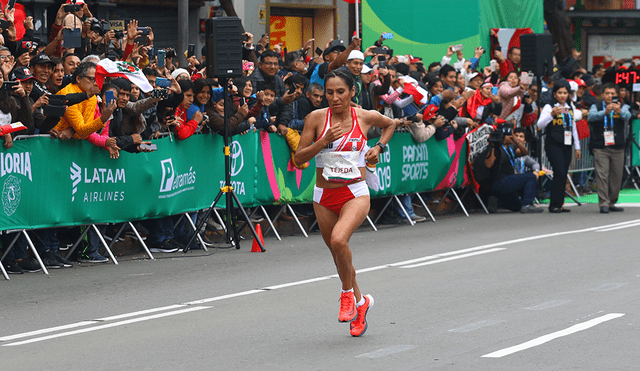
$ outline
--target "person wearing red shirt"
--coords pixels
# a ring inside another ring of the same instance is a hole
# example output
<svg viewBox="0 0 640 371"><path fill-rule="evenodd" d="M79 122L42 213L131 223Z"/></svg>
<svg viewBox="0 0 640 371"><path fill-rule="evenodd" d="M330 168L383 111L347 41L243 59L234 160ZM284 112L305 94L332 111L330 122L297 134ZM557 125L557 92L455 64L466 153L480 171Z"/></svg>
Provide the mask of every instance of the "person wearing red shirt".
<svg viewBox="0 0 640 371"><path fill-rule="evenodd" d="M198 127L202 122L204 118L203 114L199 111L195 112L191 120L187 120L187 111L193 102L194 98L191 81L187 80L180 80L178 83L183 93L183 102L175 109L175 115L177 123L174 127L174 132L178 139L184 140L194 134Z"/></svg>

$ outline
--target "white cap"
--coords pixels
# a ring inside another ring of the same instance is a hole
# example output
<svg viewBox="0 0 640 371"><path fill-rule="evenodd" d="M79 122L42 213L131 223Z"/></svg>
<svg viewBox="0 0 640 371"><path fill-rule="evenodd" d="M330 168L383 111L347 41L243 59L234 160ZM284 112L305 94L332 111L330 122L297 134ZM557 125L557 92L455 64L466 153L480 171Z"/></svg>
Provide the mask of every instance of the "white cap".
<svg viewBox="0 0 640 371"><path fill-rule="evenodd" d="M366 64L364 64L361 71L361 74L366 74L372 71L372 69Z"/></svg>
<svg viewBox="0 0 640 371"><path fill-rule="evenodd" d="M408 57L403 55L400 55L396 58L398 58L398 62L401 63L407 64L409 63L409 59Z"/></svg>
<svg viewBox="0 0 640 371"><path fill-rule="evenodd" d="M186 69L180 68L178 68L171 73L171 77L175 79L177 79L179 75L183 74L187 74L189 77L189 73Z"/></svg>
<svg viewBox="0 0 640 371"><path fill-rule="evenodd" d="M356 59L360 59L364 61L364 54L360 51L356 50L352 50L349 55L348 60Z"/></svg>

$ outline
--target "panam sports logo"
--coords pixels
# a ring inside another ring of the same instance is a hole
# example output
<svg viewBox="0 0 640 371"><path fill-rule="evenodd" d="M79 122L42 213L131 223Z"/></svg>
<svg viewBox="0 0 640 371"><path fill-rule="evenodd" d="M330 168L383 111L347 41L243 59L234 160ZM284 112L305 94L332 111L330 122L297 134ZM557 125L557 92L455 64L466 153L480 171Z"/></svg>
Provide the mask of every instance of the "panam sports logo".
<svg viewBox="0 0 640 371"><path fill-rule="evenodd" d="M20 204L21 198L21 193L20 180L16 175L20 175L32 181L32 172L31 161L29 152L23 152L19 153L0 153L0 177L5 177L5 175L9 175L5 180L2 189L2 205L5 215L10 216L14 214Z"/></svg>
<svg viewBox="0 0 640 371"><path fill-rule="evenodd" d="M73 203L80 184L91 185L86 187L91 188L84 192L82 199L83 202L99 202L124 201L124 190L113 190L111 185L106 189L108 184L122 184L126 183L126 176L125 169L93 168L82 168L73 161L70 168L70 178L72 181L72 201Z"/></svg>
<svg viewBox="0 0 640 371"><path fill-rule="evenodd" d="M171 158L161 161L162 174L162 178L160 186L160 194L157 198L161 199L170 198L183 192L193 190L195 189L196 175L196 171L193 170L193 167L190 167L188 172L182 173L177 173L174 168Z"/></svg>

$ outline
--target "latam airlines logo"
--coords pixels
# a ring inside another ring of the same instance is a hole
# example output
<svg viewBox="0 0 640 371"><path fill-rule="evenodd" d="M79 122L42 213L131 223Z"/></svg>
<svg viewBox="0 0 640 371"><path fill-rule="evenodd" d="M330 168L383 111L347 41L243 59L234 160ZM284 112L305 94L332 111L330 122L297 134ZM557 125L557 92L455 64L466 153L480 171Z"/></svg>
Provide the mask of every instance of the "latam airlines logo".
<svg viewBox="0 0 640 371"><path fill-rule="evenodd" d="M94 185L95 190L85 192L82 198L83 202L124 201L124 191L111 189L107 190L101 189L100 185L113 184L122 184L126 183L126 174L125 169L93 168L82 168L73 161L70 168L70 178L72 181L72 201L73 203L80 183Z"/></svg>
<svg viewBox="0 0 640 371"><path fill-rule="evenodd" d="M190 167L188 172L182 173L176 172L171 158L161 161L162 177L160 187L160 194L157 198L161 199L170 198L183 192L193 190L195 189L196 175L196 171L193 170L193 167Z"/></svg>
<svg viewBox="0 0 640 371"><path fill-rule="evenodd" d="M4 213L9 216L13 215L17 209L21 200L21 194L20 179L15 175L20 175L32 181L32 172L30 154L29 152L23 152L19 153L0 153L0 178L9 175L5 180L2 189L2 205Z"/></svg>

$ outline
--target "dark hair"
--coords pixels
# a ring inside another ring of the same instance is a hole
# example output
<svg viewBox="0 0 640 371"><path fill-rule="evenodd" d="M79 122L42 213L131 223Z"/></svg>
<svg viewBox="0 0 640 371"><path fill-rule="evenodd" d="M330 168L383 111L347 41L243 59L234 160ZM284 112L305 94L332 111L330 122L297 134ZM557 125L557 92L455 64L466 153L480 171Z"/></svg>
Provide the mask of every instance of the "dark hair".
<svg viewBox="0 0 640 371"><path fill-rule="evenodd" d="M307 82L308 80L302 75L298 73L294 73L288 78L287 78L284 82L288 88L292 88L293 86L297 87L298 84L303 84L306 89Z"/></svg>
<svg viewBox="0 0 640 371"><path fill-rule="evenodd" d="M444 76L445 78L451 71L456 72L455 68L448 64L445 64L447 65L443 65L440 69L439 74L440 77Z"/></svg>
<svg viewBox="0 0 640 371"><path fill-rule="evenodd" d="M325 86L330 78L339 78L347 85L349 90L351 90L355 85L355 80L351 76L350 72L349 74L342 70L338 69L331 71L325 75Z"/></svg>
<svg viewBox="0 0 640 371"><path fill-rule="evenodd" d="M250 81L250 79L246 76L242 75L233 79L233 84L237 87L238 91L238 93L240 96L243 90L246 85L246 83Z"/></svg>
<svg viewBox="0 0 640 371"><path fill-rule="evenodd" d="M500 81L501 83L507 81L508 78L511 73L516 74L516 78L517 76L519 80L519 78L518 75L516 71L512 71L508 72L505 76L500 79Z"/></svg>
<svg viewBox="0 0 640 371"><path fill-rule="evenodd" d="M600 70L602 68L606 68L601 64L598 64L594 65L592 69L592 73L595 75L599 69Z"/></svg>
<svg viewBox="0 0 640 371"><path fill-rule="evenodd" d="M105 82L101 90L100 95L102 95L108 90L114 90L118 91L119 90L117 86L109 82Z"/></svg>
<svg viewBox="0 0 640 371"><path fill-rule="evenodd" d="M427 72L422 78L422 82L428 85L429 84L431 80L439 78L436 73L431 72Z"/></svg>
<svg viewBox="0 0 640 371"><path fill-rule="evenodd" d="M511 54L515 48L516 49L521 50L519 47L515 46L513 47L512 47L508 50L508 54Z"/></svg>
<svg viewBox="0 0 640 371"><path fill-rule="evenodd" d="M526 130L522 127L518 127L513 130L513 132L514 134L519 133L524 133L522 134L526 133Z"/></svg>
<svg viewBox="0 0 640 371"><path fill-rule="evenodd" d="M184 93L188 91L193 89L191 81L182 79L178 81L179 86L180 86L182 93Z"/></svg>
<svg viewBox="0 0 640 371"><path fill-rule="evenodd" d="M200 78L192 82L192 90L194 94L195 95L199 94L205 87L209 86L209 87L211 91L211 87L207 80L203 78Z"/></svg>
<svg viewBox="0 0 640 371"><path fill-rule="evenodd" d="M270 90L274 92L275 94L277 91L275 85L272 83L266 83L266 81L263 87L263 91Z"/></svg>
<svg viewBox="0 0 640 371"><path fill-rule="evenodd" d="M437 83L442 83L444 88L444 85L439 77L437 77L432 79L428 82L428 83L427 87L429 92L431 92L431 89L434 88Z"/></svg>
<svg viewBox="0 0 640 371"><path fill-rule="evenodd" d="M144 75L151 76L160 77L160 73L155 69L147 67L142 70L142 71Z"/></svg>
<svg viewBox="0 0 640 371"><path fill-rule="evenodd" d="M132 85L130 81L124 78L120 77L119 77L110 81L110 83L118 88L118 90L131 91L132 87L131 85Z"/></svg>
<svg viewBox="0 0 640 371"><path fill-rule="evenodd" d="M408 76L410 72L410 66L406 64L402 63L398 63L400 64L396 64L395 67L397 72L400 73L405 76Z"/></svg>
<svg viewBox="0 0 640 371"><path fill-rule="evenodd" d="M602 85L602 89L603 93L606 89L615 89L617 93L619 90L618 86L611 82L605 83L607 84Z"/></svg>
<svg viewBox="0 0 640 371"><path fill-rule="evenodd" d="M73 56L77 57L81 60L80 56L78 54L70 52L66 52L62 57L62 61L66 61L67 58Z"/></svg>
<svg viewBox="0 0 640 371"><path fill-rule="evenodd" d="M302 54L298 51L293 51L286 54L285 53L284 60L284 64L285 68L290 69L292 69L289 67L293 67L294 63L301 58Z"/></svg>
<svg viewBox="0 0 640 371"><path fill-rule="evenodd" d="M274 57L280 59L278 54L271 50L266 50L265 52L261 53L260 58L260 62L264 63L265 62L265 58L272 57Z"/></svg>
<svg viewBox="0 0 640 371"><path fill-rule="evenodd" d="M599 84L593 87L592 91L596 96L601 95L604 91L604 86Z"/></svg>
<svg viewBox="0 0 640 371"><path fill-rule="evenodd" d="M86 62L81 62L77 67L73 73L72 76L72 82L77 84L79 78L82 78L86 76L90 68L91 69L95 69L97 65L93 62L89 61Z"/></svg>
<svg viewBox="0 0 640 371"><path fill-rule="evenodd" d="M429 65L427 69L428 71L435 67L439 67L441 66L440 62L433 62L430 64Z"/></svg>

